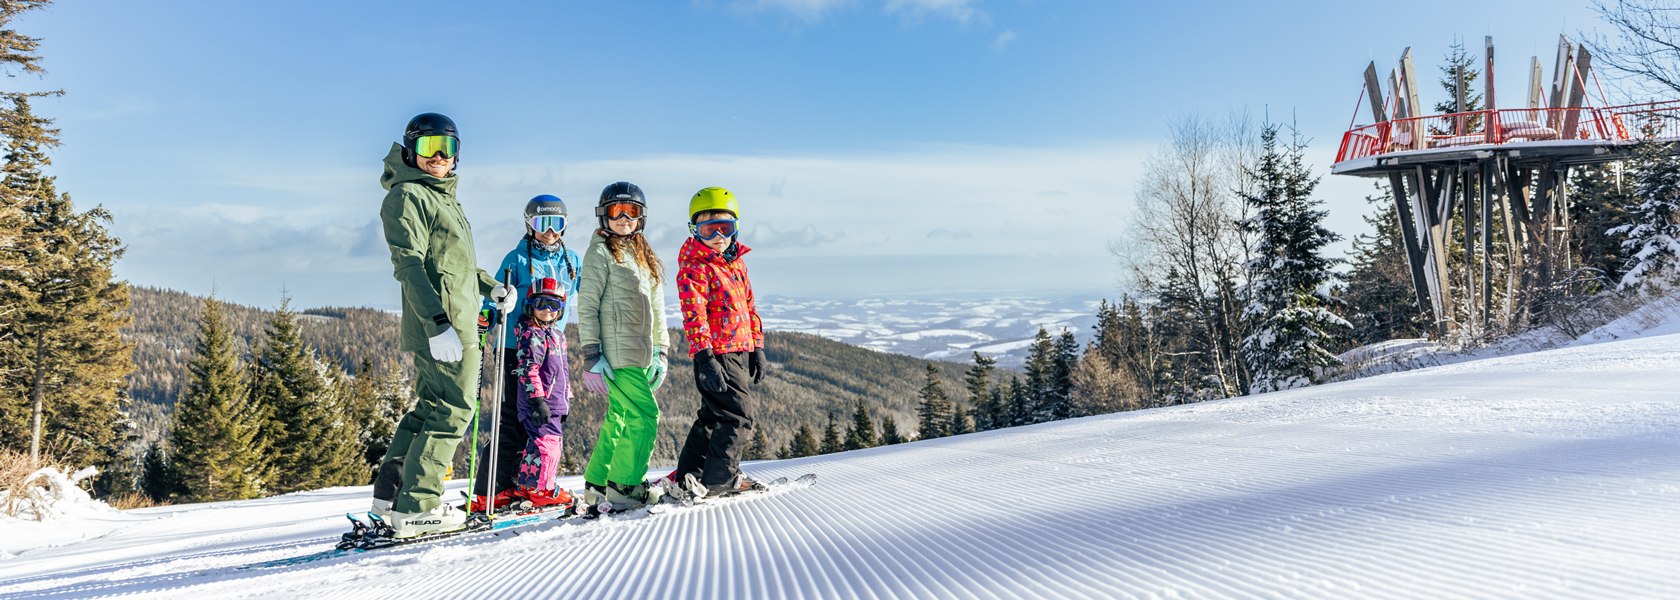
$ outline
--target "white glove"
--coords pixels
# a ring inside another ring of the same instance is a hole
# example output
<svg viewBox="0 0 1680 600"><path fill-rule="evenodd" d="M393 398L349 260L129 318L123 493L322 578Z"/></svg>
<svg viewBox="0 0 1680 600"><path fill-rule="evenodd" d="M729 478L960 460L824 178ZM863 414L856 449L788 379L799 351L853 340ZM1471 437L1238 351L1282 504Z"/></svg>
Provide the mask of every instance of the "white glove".
<svg viewBox="0 0 1680 600"><path fill-rule="evenodd" d="M502 284L492 289L490 297L502 314L508 314L516 307L517 301L517 288L510 284Z"/></svg>
<svg viewBox="0 0 1680 600"><path fill-rule="evenodd" d="M448 363L459 362L463 356L464 348L459 336L451 325L441 333L428 339L431 356L436 360Z"/></svg>

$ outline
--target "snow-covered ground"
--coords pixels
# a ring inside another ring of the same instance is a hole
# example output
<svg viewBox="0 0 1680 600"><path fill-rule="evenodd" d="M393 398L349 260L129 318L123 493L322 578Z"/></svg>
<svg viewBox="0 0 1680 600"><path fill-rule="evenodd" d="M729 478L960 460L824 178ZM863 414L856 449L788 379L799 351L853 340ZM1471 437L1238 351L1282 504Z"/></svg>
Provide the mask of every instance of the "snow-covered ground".
<svg viewBox="0 0 1680 600"><path fill-rule="evenodd" d="M1116 598L1400 598L1672 598L1680 588L1680 332L1464 362L1266 395L1076 420L826 456L749 465L760 477L819 473L817 485L746 500L603 522L556 521L515 536L483 537L402 548L283 568L239 570L242 565L317 551L330 545L343 526L341 513L365 508L367 488L330 489L260 500L96 513L50 523L0 523L0 597L623 598Z"/></svg>

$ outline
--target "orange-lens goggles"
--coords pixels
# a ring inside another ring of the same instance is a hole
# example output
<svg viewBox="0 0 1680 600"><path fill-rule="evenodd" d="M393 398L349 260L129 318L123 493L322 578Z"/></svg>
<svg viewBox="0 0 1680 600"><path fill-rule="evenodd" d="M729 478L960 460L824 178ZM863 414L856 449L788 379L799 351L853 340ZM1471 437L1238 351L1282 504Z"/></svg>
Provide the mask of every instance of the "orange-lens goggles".
<svg viewBox="0 0 1680 600"><path fill-rule="evenodd" d="M643 210L642 206L631 203L615 203L605 207L605 215L609 220L632 219L640 219L643 215Z"/></svg>

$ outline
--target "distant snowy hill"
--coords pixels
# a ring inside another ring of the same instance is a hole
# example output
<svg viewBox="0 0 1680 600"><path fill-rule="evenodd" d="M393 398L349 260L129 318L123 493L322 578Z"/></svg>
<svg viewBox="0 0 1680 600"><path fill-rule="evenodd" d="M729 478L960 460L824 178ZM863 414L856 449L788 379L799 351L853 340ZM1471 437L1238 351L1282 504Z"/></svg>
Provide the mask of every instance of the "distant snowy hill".
<svg viewBox="0 0 1680 600"><path fill-rule="evenodd" d="M250 501L113 511L92 505L51 523L0 522L0 598L179 598L264 597L356 598L1334 598L1672 598L1680 583L1680 332L1444 365L1272 394L1088 418L803 459L749 464L759 477L819 473L817 485L741 501L604 520L551 522L511 535L466 538L274 569L239 569L243 565L319 551L337 539L345 512L366 509L367 488L337 488Z"/></svg>
<svg viewBox="0 0 1680 600"><path fill-rule="evenodd" d="M926 359L970 362L973 351L998 358L1005 367L1021 367L1027 354L1027 348L1041 325L1056 337L1065 328L1072 330L1082 345L1090 339L1099 301L1094 298L1035 298L1006 296L979 298L936 298L827 300L768 296L759 298L759 310L767 328L807 333L880 351L911 355Z"/></svg>

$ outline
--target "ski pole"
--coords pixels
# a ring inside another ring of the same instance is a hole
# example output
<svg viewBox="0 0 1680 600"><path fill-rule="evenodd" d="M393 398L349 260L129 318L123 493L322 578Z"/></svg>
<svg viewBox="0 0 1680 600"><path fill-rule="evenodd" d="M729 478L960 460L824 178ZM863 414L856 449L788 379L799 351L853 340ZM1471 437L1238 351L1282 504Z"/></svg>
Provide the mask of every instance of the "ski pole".
<svg viewBox="0 0 1680 600"><path fill-rule="evenodd" d="M490 520L494 520L494 488L496 484L496 467L499 455L499 438L501 406L504 395L505 363L505 350L502 346L506 338L508 315L504 313L497 329L495 356L496 368L493 381L492 418L490 437L490 452L486 458L488 470L486 482L486 517ZM504 269L502 281L504 285L511 281L511 269Z"/></svg>
<svg viewBox="0 0 1680 600"><path fill-rule="evenodd" d="M483 366L493 364L493 361L481 361L481 368L474 398L469 461L469 472L467 492L467 506L470 513L473 492L476 488L477 480L477 466L480 452L479 439L478 435L481 417L482 391L485 386L485 378ZM485 332L479 334L482 348L491 348L487 342L488 326L485 326ZM489 308L481 309L481 319L488 319L492 314Z"/></svg>

